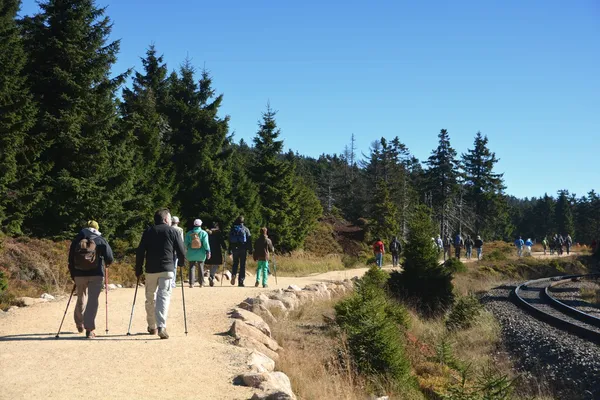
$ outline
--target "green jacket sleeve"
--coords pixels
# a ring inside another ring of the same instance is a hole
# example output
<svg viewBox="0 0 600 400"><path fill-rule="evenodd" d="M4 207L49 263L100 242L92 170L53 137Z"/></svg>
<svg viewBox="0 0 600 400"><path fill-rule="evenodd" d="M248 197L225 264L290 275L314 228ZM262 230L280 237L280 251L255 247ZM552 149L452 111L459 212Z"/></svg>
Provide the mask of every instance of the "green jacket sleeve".
<svg viewBox="0 0 600 400"><path fill-rule="evenodd" d="M202 246L208 254L208 252L211 252L210 246L208 238L208 233L204 231L202 232L204 233L202 236Z"/></svg>
<svg viewBox="0 0 600 400"><path fill-rule="evenodd" d="M190 241L190 237L189 232L185 234L184 246L186 250L189 249Z"/></svg>

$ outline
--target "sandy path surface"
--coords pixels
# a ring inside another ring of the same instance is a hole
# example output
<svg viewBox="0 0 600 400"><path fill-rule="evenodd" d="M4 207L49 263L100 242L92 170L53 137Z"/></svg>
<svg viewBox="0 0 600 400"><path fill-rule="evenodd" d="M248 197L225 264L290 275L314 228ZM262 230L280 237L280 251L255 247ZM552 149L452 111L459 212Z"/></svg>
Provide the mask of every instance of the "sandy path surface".
<svg viewBox="0 0 600 400"><path fill-rule="evenodd" d="M110 332L105 336L105 318L104 293L101 294L101 304L96 321L97 340L86 340L84 334L77 334L72 315L74 304L72 300L59 340L54 338L69 297L0 315L0 399L70 399L83 398L106 399L249 399L253 392L250 388L232 385L233 378L244 369L247 350L230 345L231 339L223 334L230 325L226 312L244 299L266 289L232 287L226 280L224 286L185 289L188 327L187 338L184 333L181 287L177 288L172 296L167 328L171 339L165 340L146 334L146 327L143 288L138 291L131 336L126 336L134 293L134 289L120 289L109 292L108 326ZM285 288L292 283L301 286L315 282L344 279L363 274L366 269L355 269L297 278L279 278L279 286L275 285L274 277L270 277L271 288Z"/></svg>

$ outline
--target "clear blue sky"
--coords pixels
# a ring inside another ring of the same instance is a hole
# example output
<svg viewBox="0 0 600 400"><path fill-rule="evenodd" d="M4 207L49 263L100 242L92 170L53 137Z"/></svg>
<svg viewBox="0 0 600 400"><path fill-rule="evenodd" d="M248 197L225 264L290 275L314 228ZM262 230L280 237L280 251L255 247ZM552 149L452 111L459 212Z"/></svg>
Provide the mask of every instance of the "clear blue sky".
<svg viewBox="0 0 600 400"><path fill-rule="evenodd" d="M249 142L257 130L257 122L268 100L279 113L277 118L286 147L310 156L342 151L354 132L359 150L366 153L373 139L399 136L415 156L424 161L436 146L439 129L449 129L452 143L459 153L466 151L478 130L487 135L500 160L497 170L504 172L508 193L518 196L538 196L564 188L581 195L593 188L600 192L600 4L599 0L565 0L407 1L276 1L112 0L98 0L114 22L113 39L121 39L121 52L114 72L140 66L139 58L151 42L163 53L170 69L178 68L187 55L199 69L206 65L213 75L215 89L224 95L223 113L231 115L231 130ZM24 0L21 14L33 12L38 8L33 0Z"/></svg>

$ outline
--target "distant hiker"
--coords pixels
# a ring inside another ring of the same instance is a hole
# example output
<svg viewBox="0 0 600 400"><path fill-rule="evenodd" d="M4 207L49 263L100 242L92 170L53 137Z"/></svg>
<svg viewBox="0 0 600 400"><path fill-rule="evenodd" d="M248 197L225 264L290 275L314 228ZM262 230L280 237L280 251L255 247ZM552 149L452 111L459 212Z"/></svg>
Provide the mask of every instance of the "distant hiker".
<svg viewBox="0 0 600 400"><path fill-rule="evenodd" d="M571 254L570 253L570 251L572 244L572 239L569 233L565 239L565 244L567 255Z"/></svg>
<svg viewBox="0 0 600 400"><path fill-rule="evenodd" d="M525 245L527 253L530 257L532 254L532 249L533 243L531 239L529 238L525 241Z"/></svg>
<svg viewBox="0 0 600 400"><path fill-rule="evenodd" d="M482 256L482 250L484 242L483 241L481 238L482 237L478 235L475 241L474 242L474 246L476 250L477 254L477 259L480 260L481 260Z"/></svg>
<svg viewBox="0 0 600 400"><path fill-rule="evenodd" d="M229 233L229 254L232 255L233 260L232 271L231 285L235 285L237 280L239 287L244 287L245 276L246 272L246 262L247 254L252 252L251 232L244 224L244 216L238 216Z"/></svg>
<svg viewBox="0 0 600 400"><path fill-rule="evenodd" d="M376 241L373 245L373 250L375 258L376 264L379 268L382 268L383 262L383 256L385 252L385 250L383 242L382 242L378 237Z"/></svg>
<svg viewBox="0 0 600 400"><path fill-rule="evenodd" d="M171 225L177 232L180 237L180 239L183 243L184 239L184 230L180 227L179 226L180 221L178 217L177 216L173 216ZM177 268L178 260L176 255L175 253L174 268L174 278L172 282L172 288L176 288L177 274Z"/></svg>
<svg viewBox="0 0 600 400"><path fill-rule="evenodd" d="M444 260L445 262L448 257L448 260L451 256L451 248L452 240L450 236L451 235L447 235L444 240Z"/></svg>
<svg viewBox="0 0 600 400"><path fill-rule="evenodd" d="M466 257L467 259L471 259L472 254L472 250L474 243L473 239L469 236L471 235L467 235L467 237L464 242L466 253Z"/></svg>
<svg viewBox="0 0 600 400"><path fill-rule="evenodd" d="M136 254L136 274L138 278L145 272L145 285L147 329L151 335L158 334L161 339L168 339L169 336L166 329L167 319L174 276L174 259L178 258L179 267L185 266L185 252L183 244L176 230L170 226L172 218L168 209L164 208L158 210L154 216L155 225L149 228L144 232Z"/></svg>
<svg viewBox="0 0 600 400"><path fill-rule="evenodd" d="M542 241L542 244L544 255L546 255L548 246L548 241L546 237L544 237Z"/></svg>
<svg viewBox="0 0 600 400"><path fill-rule="evenodd" d="M214 222L211 229L207 231L208 235L208 240L211 252L211 258L206 260L206 264L210 266L209 279L209 286L214 286L215 275L218 271L219 267L224 263L224 253L227 248L225 239L218 222Z"/></svg>
<svg viewBox="0 0 600 400"><path fill-rule="evenodd" d="M558 254L558 255L562 255L563 251L564 240L563 239L561 235L557 234L555 236L554 242L555 240L555 248Z"/></svg>
<svg viewBox="0 0 600 400"><path fill-rule="evenodd" d="M204 265L206 260L211 258L211 248L208 239L209 235L201 227L203 222L199 219L195 219L193 225L194 225L193 229L187 232L185 238L186 257L189 263L189 287L193 288L196 280L195 277L196 267L198 267L199 273L198 280L200 287L205 286L204 273Z"/></svg>
<svg viewBox="0 0 600 400"><path fill-rule="evenodd" d="M390 244L389 248L392 255L392 259L393 267L396 268L399 264L399 256L401 252L401 244L398 240L396 236L395 235L390 243Z"/></svg>
<svg viewBox="0 0 600 400"><path fill-rule="evenodd" d="M436 239L436 243L438 254L438 258L443 251L443 242L440 235L438 235Z"/></svg>
<svg viewBox="0 0 600 400"><path fill-rule="evenodd" d="M274 248L272 242L268 237L267 232L267 227L262 227L259 238L255 241L253 256L254 260L257 261L258 266L257 267L255 287L259 286L262 277L262 284L263 288L268 287L269 262L270 254L274 252Z"/></svg>
<svg viewBox="0 0 600 400"><path fill-rule="evenodd" d="M70 246L68 261L68 266L71 277L75 282L77 293L77 302L75 307L74 318L77 330L80 334L85 330L87 338L94 339L95 321L99 304L99 297L102 289L104 273L103 266L108 267L114 260L112 249L99 231L99 224L95 221L88 221L87 226L76 235Z"/></svg>
<svg viewBox="0 0 600 400"><path fill-rule="evenodd" d="M464 243L464 241L459 232L454 239L455 257L458 259L460 259L461 248L463 247Z"/></svg>
<svg viewBox="0 0 600 400"><path fill-rule="evenodd" d="M518 257L522 257L523 245L524 247L524 242L520 236L519 237L514 243L517 248L517 251Z"/></svg>

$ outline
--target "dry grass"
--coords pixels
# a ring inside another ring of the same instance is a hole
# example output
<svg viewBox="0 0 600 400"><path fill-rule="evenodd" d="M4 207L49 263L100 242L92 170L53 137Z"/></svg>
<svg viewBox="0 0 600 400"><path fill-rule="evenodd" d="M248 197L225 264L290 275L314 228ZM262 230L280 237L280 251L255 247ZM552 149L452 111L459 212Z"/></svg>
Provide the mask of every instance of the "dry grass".
<svg viewBox="0 0 600 400"><path fill-rule="evenodd" d="M597 307L600 307L600 289L595 289L587 287L585 287L580 290L580 295L583 300Z"/></svg>
<svg viewBox="0 0 600 400"><path fill-rule="evenodd" d="M271 272L274 273L272 265L274 261L278 276L304 276L312 274L345 269L344 265L342 261L342 257L338 255L331 255L319 256L300 250L287 255L278 255L271 259ZM257 263L250 258L247 260L247 269L253 273L256 271Z"/></svg>

